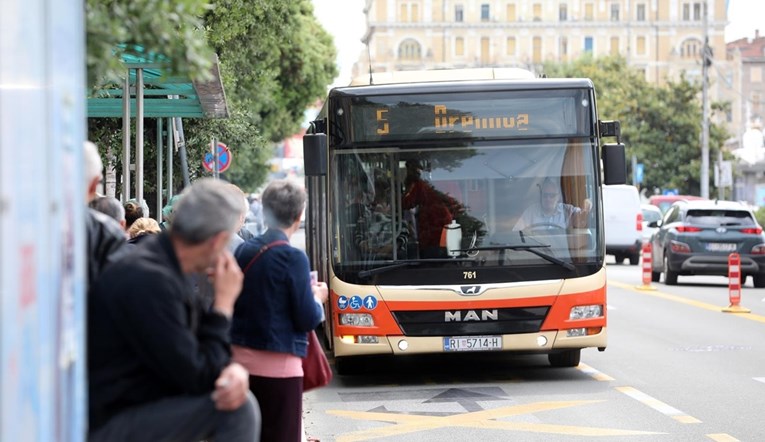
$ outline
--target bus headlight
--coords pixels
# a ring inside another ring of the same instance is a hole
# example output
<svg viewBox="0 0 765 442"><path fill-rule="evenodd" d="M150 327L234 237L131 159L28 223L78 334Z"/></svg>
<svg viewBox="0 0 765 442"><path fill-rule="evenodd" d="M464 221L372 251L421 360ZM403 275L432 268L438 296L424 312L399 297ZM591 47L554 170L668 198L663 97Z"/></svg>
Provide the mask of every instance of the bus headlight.
<svg viewBox="0 0 765 442"><path fill-rule="evenodd" d="M369 327L374 326L374 322L371 314L365 313L341 313L339 316L340 325L353 326Z"/></svg>
<svg viewBox="0 0 765 442"><path fill-rule="evenodd" d="M572 320L587 319L601 317L603 309L602 310L602 305L587 305L583 306L579 306L573 307L570 311L570 315L569 319Z"/></svg>

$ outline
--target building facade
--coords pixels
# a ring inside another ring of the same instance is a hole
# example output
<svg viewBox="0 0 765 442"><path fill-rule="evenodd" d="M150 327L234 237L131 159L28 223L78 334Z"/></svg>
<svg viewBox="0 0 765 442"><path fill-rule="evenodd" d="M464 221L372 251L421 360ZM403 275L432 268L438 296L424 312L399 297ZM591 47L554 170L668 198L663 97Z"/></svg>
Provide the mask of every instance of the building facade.
<svg viewBox="0 0 765 442"><path fill-rule="evenodd" d="M363 40L368 46L368 53L362 54L354 69L354 75L403 70L481 67L521 67L540 73L544 61L564 62L573 60L587 53L597 57L615 53L623 56L631 66L643 72L648 81L661 85L668 79L677 80L683 72L691 80L701 80L705 24L713 61L709 70L710 98L714 101L735 101L733 109L740 109L740 101L733 89L734 78L731 61L727 59L724 32L727 21L726 0L366 0L367 32ZM717 119L726 120L732 133L739 133L741 116L735 111ZM705 4L709 10L705 20Z"/></svg>

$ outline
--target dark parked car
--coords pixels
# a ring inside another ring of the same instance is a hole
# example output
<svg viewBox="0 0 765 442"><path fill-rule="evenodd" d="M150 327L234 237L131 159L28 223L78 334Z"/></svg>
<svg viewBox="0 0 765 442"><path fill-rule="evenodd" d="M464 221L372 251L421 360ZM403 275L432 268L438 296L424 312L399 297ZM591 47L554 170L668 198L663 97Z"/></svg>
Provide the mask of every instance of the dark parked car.
<svg viewBox="0 0 765 442"><path fill-rule="evenodd" d="M652 281L658 282L663 272L666 285L675 285L679 275L728 275L728 257L731 252L740 253L741 265L742 285L750 274L753 278L754 286L760 288L765 287L765 235L750 209L740 203L728 201L681 201L673 204L665 214L662 220L648 224L659 229L652 235Z"/></svg>

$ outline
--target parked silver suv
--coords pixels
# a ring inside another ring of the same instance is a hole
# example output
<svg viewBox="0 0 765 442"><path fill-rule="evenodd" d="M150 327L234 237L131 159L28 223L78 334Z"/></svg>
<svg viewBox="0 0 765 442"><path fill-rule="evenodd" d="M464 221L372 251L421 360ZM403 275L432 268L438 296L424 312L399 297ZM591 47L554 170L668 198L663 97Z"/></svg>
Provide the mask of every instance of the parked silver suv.
<svg viewBox="0 0 765 442"><path fill-rule="evenodd" d="M673 204L665 214L662 220L648 224L659 229L652 235L652 280L657 283L664 272L664 282L668 285L675 285L679 275L728 275L728 256L734 252L740 253L741 265L742 285L750 274L753 278L754 286L760 288L765 287L765 236L761 227L748 207L737 202L725 201L681 201Z"/></svg>

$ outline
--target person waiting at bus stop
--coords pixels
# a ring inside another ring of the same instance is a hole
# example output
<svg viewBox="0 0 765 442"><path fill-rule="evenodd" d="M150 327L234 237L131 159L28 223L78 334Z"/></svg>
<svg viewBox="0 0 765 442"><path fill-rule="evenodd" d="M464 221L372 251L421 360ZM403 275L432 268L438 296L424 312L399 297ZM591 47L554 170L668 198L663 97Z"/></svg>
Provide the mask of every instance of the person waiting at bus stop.
<svg viewBox="0 0 765 442"><path fill-rule="evenodd" d="M323 282L312 283L308 258L303 251L290 245L289 239L300 227L300 221L306 200L305 189L290 180L275 180L268 185L262 195L264 218L268 229L264 234L248 240L237 249L236 259L245 274L242 293L235 306L231 333L234 360L245 366L250 375L250 388L260 403L263 417L262 442L299 442L301 438L303 375L302 358L306 357L308 345L307 334L315 329L323 320L324 313L322 305L328 298L328 286Z"/></svg>
<svg viewBox="0 0 765 442"><path fill-rule="evenodd" d="M155 235L133 250L129 258L110 264L96 281L88 301L89 441L197 441L206 439L248 442L258 441L260 432L260 411L255 399L248 391L248 373L242 366L231 362L229 331L234 304L242 288L242 272L226 247L238 224L243 207L242 198L236 196L224 182L202 178L185 190L173 210L173 222L168 231ZM191 289L187 277L191 273L208 271L215 289L213 306L207 309Z"/></svg>
<svg viewBox="0 0 765 442"><path fill-rule="evenodd" d="M514 226L513 230L564 230L570 227L581 228L587 225L588 217L592 207L592 202L586 198L582 208L561 202L561 196L560 187L557 181L547 176L540 187L540 200L528 207Z"/></svg>

